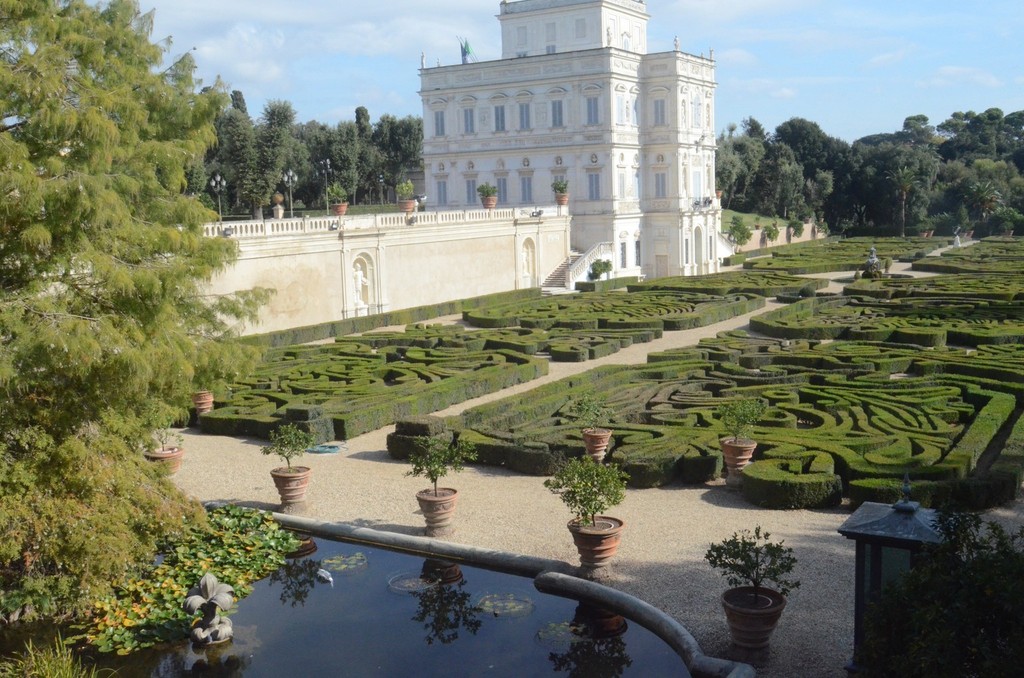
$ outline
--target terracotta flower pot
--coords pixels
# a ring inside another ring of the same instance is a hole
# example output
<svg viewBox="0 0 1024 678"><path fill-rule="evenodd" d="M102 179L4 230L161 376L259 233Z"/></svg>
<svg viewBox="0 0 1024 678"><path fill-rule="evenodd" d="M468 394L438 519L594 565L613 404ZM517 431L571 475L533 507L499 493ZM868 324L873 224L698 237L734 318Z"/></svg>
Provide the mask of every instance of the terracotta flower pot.
<svg viewBox="0 0 1024 678"><path fill-rule="evenodd" d="M280 467L271 470L271 474L280 497L282 505L296 504L305 501L307 488L311 477L311 468L302 466L294 466L289 469L288 467Z"/></svg>
<svg viewBox="0 0 1024 678"><path fill-rule="evenodd" d="M727 485L738 485L742 483L742 474L743 468L750 463L757 444L754 440L747 439L724 438L719 441L727 471Z"/></svg>
<svg viewBox="0 0 1024 678"><path fill-rule="evenodd" d="M498 199L497 196L485 196L481 197L481 201L483 208L488 210L493 209L496 207Z"/></svg>
<svg viewBox="0 0 1024 678"><path fill-rule="evenodd" d="M453 523L458 496L458 491L453 488L438 488L436 496L433 489L429 488L421 491L416 494L417 501L426 521L425 535L429 537L437 537L448 536L454 532Z"/></svg>
<svg viewBox="0 0 1024 678"><path fill-rule="evenodd" d="M403 199L398 201L398 206L399 210L405 213L409 213L413 212L416 208L416 201L411 199L407 200Z"/></svg>
<svg viewBox="0 0 1024 678"><path fill-rule="evenodd" d="M149 461L164 463L169 474L174 474L180 469L185 450L181 447L171 447L157 450L147 451L143 454Z"/></svg>
<svg viewBox="0 0 1024 678"><path fill-rule="evenodd" d="M569 200L569 194L565 193L555 193L555 199L556 205L563 206L567 205Z"/></svg>
<svg viewBox="0 0 1024 678"><path fill-rule="evenodd" d="M204 390L193 393L192 399L195 409L197 415L209 412L213 409L213 394L209 391Z"/></svg>
<svg viewBox="0 0 1024 678"><path fill-rule="evenodd" d="M612 430L603 428L589 428L582 431L582 435L587 452L598 463L602 462L604 457L613 432Z"/></svg>
<svg viewBox="0 0 1024 678"><path fill-rule="evenodd" d="M340 216L344 216L347 212L348 206L349 208L349 203L345 202L346 203L337 203L331 205L331 210L334 215Z"/></svg>
<svg viewBox="0 0 1024 678"><path fill-rule="evenodd" d="M570 521L567 525L580 556L582 574L588 578L598 578L605 575L611 559L615 555L621 539L621 533L624 528L624 521L608 516L599 515L595 517L596 527L588 524L579 524L575 519Z"/></svg>
<svg viewBox="0 0 1024 678"><path fill-rule="evenodd" d="M776 627L787 602L783 595L771 589L759 588L755 597L753 587L739 587L725 591L722 595L721 599L734 644L742 648L759 649L767 647L772 633Z"/></svg>

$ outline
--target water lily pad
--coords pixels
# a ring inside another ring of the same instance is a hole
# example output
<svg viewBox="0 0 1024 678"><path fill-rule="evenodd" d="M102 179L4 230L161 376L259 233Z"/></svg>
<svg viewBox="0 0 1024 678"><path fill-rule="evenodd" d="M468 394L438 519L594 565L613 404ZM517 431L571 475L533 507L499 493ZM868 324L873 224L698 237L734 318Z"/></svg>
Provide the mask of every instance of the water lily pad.
<svg viewBox="0 0 1024 678"><path fill-rule="evenodd" d="M550 622L542 627L536 634L536 640L549 649L563 652L573 644L590 640L590 631L587 625L574 622Z"/></svg>
<svg viewBox="0 0 1024 678"><path fill-rule="evenodd" d="M438 585L438 580L430 578L424 578L420 572L406 572L392 576L388 581L388 586L391 591L398 593L412 593L425 591Z"/></svg>
<svg viewBox="0 0 1024 678"><path fill-rule="evenodd" d="M341 554L322 560L321 563L325 568L335 573L346 575L352 575L367 569L368 565L368 560L363 552L357 552L350 555L345 555Z"/></svg>
<svg viewBox="0 0 1024 678"><path fill-rule="evenodd" d="M513 593L493 593L483 595L476 601L475 606L483 612L496 617L514 618L527 616L532 613L535 607L534 603L524 595Z"/></svg>

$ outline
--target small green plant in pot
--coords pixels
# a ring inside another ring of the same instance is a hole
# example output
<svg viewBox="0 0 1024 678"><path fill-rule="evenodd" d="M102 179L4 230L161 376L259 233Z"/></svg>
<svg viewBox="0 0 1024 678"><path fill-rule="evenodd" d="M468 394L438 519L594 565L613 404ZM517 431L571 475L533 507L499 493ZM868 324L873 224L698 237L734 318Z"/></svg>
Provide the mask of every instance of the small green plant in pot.
<svg viewBox="0 0 1024 678"><path fill-rule="evenodd" d="M569 195L568 194L568 181L563 178L557 178L552 182L551 187L555 197L557 205L564 205L568 204Z"/></svg>
<svg viewBox="0 0 1024 678"><path fill-rule="evenodd" d="M340 183L334 182L327 187L327 196L331 211L336 215L341 216L347 212L348 206L348 193Z"/></svg>
<svg viewBox="0 0 1024 678"><path fill-rule="evenodd" d="M711 544L705 555L707 562L724 576L732 588L723 593L722 600L733 641L737 646L750 649L760 649L768 646L770 638L786 605L786 594L799 586L799 581L787 578L797 563L792 548L785 547L783 541L772 542L769 533L756 526L753 531L743 530L716 544ZM766 583L774 583L775 589L766 587Z"/></svg>
<svg viewBox="0 0 1024 678"><path fill-rule="evenodd" d="M586 456L573 459L561 466L555 474L544 482L545 487L556 493L574 516L567 525L579 553L583 574L591 579L603 576L620 543L624 522L618 518L602 515L607 509L624 501L628 475L616 466L599 464L590 457Z"/></svg>
<svg viewBox="0 0 1024 678"><path fill-rule="evenodd" d="M611 261L602 259L597 260L593 261L588 272L588 279L591 281L595 281L600 279L614 269Z"/></svg>
<svg viewBox="0 0 1024 678"><path fill-rule="evenodd" d="M613 431L602 424L611 416L611 410L604 406L601 400L590 394L586 394L569 402L567 412L578 421L582 428L582 435L587 452L596 462L601 462L605 456Z"/></svg>
<svg viewBox="0 0 1024 678"><path fill-rule="evenodd" d="M485 182L477 187L478 194L481 199L482 206L487 209L493 209L497 203L497 187L489 183Z"/></svg>
<svg viewBox="0 0 1024 678"><path fill-rule="evenodd" d="M432 487L418 492L416 497L427 523L426 535L430 537L438 537L450 535L453 531L452 525L459 492L453 488L438 488L438 481L450 472L460 472L464 467L465 463L473 461L477 458L475 447L469 441L448 435L426 437L422 438L422 443L411 453L409 458L412 468L406 475L416 477L425 477L432 482Z"/></svg>
<svg viewBox="0 0 1024 678"><path fill-rule="evenodd" d="M742 483L742 470L749 464L758 443L748 437L752 434L753 427L766 413L768 406L764 400L757 398L735 398L722 403L717 410L717 416L728 435L720 440L720 445L727 470L727 483L734 486Z"/></svg>
<svg viewBox="0 0 1024 678"><path fill-rule="evenodd" d="M293 423L286 423L270 433L271 445L260 448L263 455L277 455L287 465L270 470L280 496L282 505L287 506L305 501L305 497L311 474L311 468L303 466L293 466L291 461L303 455L307 449L315 444L314 435L303 430Z"/></svg>
<svg viewBox="0 0 1024 678"><path fill-rule="evenodd" d="M416 209L416 202L414 199L414 186L411 180L404 180L396 184L395 190L399 208L402 212L409 213Z"/></svg>
<svg viewBox="0 0 1024 678"><path fill-rule="evenodd" d="M175 408L159 403L153 402L148 404L145 416L146 425L152 427L152 436L144 439L144 455L148 461L160 463L169 474L175 473L180 469L185 450L182 446L183 439L180 433L171 428L175 421L183 416Z"/></svg>

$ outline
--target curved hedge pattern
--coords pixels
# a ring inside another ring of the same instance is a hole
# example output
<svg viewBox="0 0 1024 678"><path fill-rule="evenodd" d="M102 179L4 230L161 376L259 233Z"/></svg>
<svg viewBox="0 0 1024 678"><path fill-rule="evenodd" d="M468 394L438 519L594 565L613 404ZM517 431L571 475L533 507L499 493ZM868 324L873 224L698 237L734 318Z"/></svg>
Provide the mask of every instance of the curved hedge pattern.
<svg viewBox="0 0 1024 678"><path fill-rule="evenodd" d="M820 507L837 504L845 492L858 501L869 498L882 501L905 474L930 489L930 498L954 499L977 507L1005 501L1019 482L1024 459L1024 426L1017 425L1018 400L1024 401L1024 349L1016 346L985 347L973 352L940 348L925 353L914 347L865 342L791 341L750 337L741 332L730 332L692 347L650 356L648 365L608 367L533 390L529 399L512 398L471 409L460 418L466 434L483 450L482 460L524 472L546 474L566 458L584 454L578 425L565 412L568 402L586 391L601 396L615 413L608 425L615 431L608 459L630 473L633 487L650 487L672 482L701 483L720 476L722 465L718 439L725 434L715 410L723 399L745 396L764 397L773 407L754 430L759 446L756 459L744 472L743 494L749 501L768 508Z"/></svg>
<svg viewBox="0 0 1024 678"><path fill-rule="evenodd" d="M772 252L773 257L746 260L743 264L744 269L759 271L779 271L795 275L861 269L864 265L872 246L876 247L876 253L879 258L895 260L919 259L933 250L950 244L950 239L940 238L863 238L857 237L834 242L823 243L820 247L809 248L787 248Z"/></svg>

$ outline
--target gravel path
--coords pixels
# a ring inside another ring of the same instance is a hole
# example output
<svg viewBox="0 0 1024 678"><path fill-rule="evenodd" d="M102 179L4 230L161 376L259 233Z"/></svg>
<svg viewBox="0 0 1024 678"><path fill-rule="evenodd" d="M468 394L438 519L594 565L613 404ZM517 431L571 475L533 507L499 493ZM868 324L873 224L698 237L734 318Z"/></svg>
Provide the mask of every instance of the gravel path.
<svg viewBox="0 0 1024 678"><path fill-rule="evenodd" d="M722 481L700 486L674 485L657 489L629 490L625 502L612 511L628 524L608 585L638 596L670 614L688 628L708 655L751 662L762 676L847 676L843 667L852 654L853 625L854 547L835 531L849 515L848 509L773 511L752 507ZM543 478L519 475L497 468L473 467L443 481L461 490L454 541L570 562L579 562L565 525L570 516L557 497L542 487ZM342 453L330 456L306 455L301 463L314 469L305 516L409 534L422 535L423 522L413 495L425 486L423 479L405 477L408 464L391 460L385 449L389 427L348 440ZM768 651L752 655L733 649L718 597L728 584L702 560L709 544L758 524L796 550L798 564L794 574L803 584L790 594L788 605ZM279 463L258 453L263 441L202 435L191 429L183 431L187 453L175 481L184 491L200 500L228 500L276 510L277 496L268 472ZM669 333L655 342L634 345L604 359L581 363L553 363L547 377L445 409L441 414L448 415L601 365L645 363L647 353L694 344L721 331L745 327L753 313L700 329ZM992 513L1005 523L1024 523L1021 501ZM827 277L840 278L850 274L834 273Z"/></svg>

